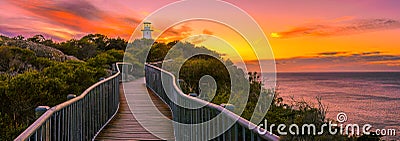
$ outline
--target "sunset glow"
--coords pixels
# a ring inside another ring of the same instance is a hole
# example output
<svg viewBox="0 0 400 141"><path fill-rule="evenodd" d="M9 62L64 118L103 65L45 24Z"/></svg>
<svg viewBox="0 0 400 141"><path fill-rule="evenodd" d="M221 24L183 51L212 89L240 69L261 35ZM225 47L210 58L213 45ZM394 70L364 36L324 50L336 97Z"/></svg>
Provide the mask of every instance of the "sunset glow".
<svg viewBox="0 0 400 141"><path fill-rule="evenodd" d="M400 18L399 1L395 0L335 1L263 1L227 1L242 9L255 19L263 30L273 50L279 71L400 71L400 65ZM72 38L76 39L90 33L98 33L113 37L121 37L128 40L135 28L141 28L140 22L147 16L156 10L174 1L154 1L150 2L138 1L127 1L109 2L97 0L93 1L34 1L30 2L5 0L0 2L0 34L11 37L21 35L28 37L38 34L42 34L46 37L58 41L68 40ZM204 21L190 21L181 23L164 32L158 41L165 42L184 39L195 36L190 42L210 48L224 54L233 61L239 61L240 57L247 62L251 62L257 59L246 41L231 29L220 24ZM212 39L205 35L216 36L228 42L241 56L238 56L231 50L222 47L212 46ZM183 8L182 14L188 14L193 11ZM154 32L163 32L155 23ZM273 58L259 58L266 61Z"/></svg>

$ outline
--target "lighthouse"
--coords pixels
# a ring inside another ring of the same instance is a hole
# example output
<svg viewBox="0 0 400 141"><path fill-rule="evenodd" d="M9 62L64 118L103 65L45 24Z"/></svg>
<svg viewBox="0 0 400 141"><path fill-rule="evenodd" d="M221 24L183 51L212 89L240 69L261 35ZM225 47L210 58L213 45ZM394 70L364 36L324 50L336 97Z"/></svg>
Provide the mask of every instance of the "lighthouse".
<svg viewBox="0 0 400 141"><path fill-rule="evenodd" d="M153 30L151 28L151 23L149 22L144 22L143 25L143 30L141 30L143 33L143 38L146 39L152 39L152 37L151 33Z"/></svg>

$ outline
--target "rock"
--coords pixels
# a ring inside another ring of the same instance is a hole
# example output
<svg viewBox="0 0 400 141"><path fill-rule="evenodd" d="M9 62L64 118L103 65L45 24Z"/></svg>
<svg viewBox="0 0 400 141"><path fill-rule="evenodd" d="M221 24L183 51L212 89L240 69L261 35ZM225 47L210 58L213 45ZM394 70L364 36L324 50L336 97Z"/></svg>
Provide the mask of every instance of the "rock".
<svg viewBox="0 0 400 141"><path fill-rule="evenodd" d="M8 46L12 46L29 49L35 52L36 56L41 57L49 58L49 59L57 61L77 60L80 60L73 56L70 56L64 54L64 53L57 49L47 46L29 41L21 40L17 40L12 39L8 40L5 40L3 44L4 45Z"/></svg>
<svg viewBox="0 0 400 141"><path fill-rule="evenodd" d="M74 56L66 55L65 58L65 60L71 60L78 61L82 61L80 60Z"/></svg>

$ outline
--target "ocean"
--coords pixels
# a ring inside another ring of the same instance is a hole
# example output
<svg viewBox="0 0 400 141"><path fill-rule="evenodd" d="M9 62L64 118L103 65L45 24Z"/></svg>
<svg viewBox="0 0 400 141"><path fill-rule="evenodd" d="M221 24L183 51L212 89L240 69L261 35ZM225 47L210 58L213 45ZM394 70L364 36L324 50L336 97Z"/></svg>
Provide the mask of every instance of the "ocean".
<svg viewBox="0 0 400 141"><path fill-rule="evenodd" d="M283 97L285 103L290 103L291 101L290 97L294 97L294 99L299 100L303 99L312 103L316 104L316 98L317 96L322 98L322 103L328 107L327 117L336 120L336 115L341 112L344 112L347 116L347 120L344 124L360 124L358 125L371 124L374 129L396 129L397 136L393 137L384 137L384 139L393 139L400 140L400 72L338 72L336 73L277 73L277 89L280 94L279 96Z"/></svg>

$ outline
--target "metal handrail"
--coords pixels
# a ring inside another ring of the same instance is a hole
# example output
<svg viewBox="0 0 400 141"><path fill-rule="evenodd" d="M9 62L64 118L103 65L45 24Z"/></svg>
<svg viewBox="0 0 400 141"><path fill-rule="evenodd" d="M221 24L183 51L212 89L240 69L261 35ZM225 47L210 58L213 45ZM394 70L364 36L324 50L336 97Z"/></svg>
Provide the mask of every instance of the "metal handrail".
<svg viewBox="0 0 400 141"><path fill-rule="evenodd" d="M259 128L256 125L234 113L218 105L205 101L201 99L189 96L183 93L177 85L175 76L169 72L150 64L146 64L145 67L146 83L147 87L157 94L166 104L168 104L172 111L174 121L178 123L192 124L193 123L201 123L209 121L217 117L218 114L223 115L217 119L217 125L207 125L207 127L198 127L195 129L192 127L185 128L174 123L175 136L176 140L204 140L212 138L219 140L268 140L275 141L280 140L278 136L266 131L265 129ZM176 104L176 100L180 104L184 103L190 105L196 104L204 106L196 109L188 109ZM215 135L209 130L216 131L220 131L227 128L229 128L228 130L219 135ZM161 80L161 73L163 73L169 81L163 83ZM231 127L227 126L227 121L235 121ZM260 134L257 130L263 133L266 132L266 134ZM175 97L175 102L170 99ZM167 91L173 94L167 94ZM239 131L240 127L242 131Z"/></svg>
<svg viewBox="0 0 400 141"><path fill-rule="evenodd" d="M119 108L119 77L121 73L118 65L125 63L120 62L116 64L117 73L105 79L98 82L87 89L83 93L77 97L55 106L48 110L42 115L22 133L14 141L31 140L92 140L116 114Z"/></svg>

